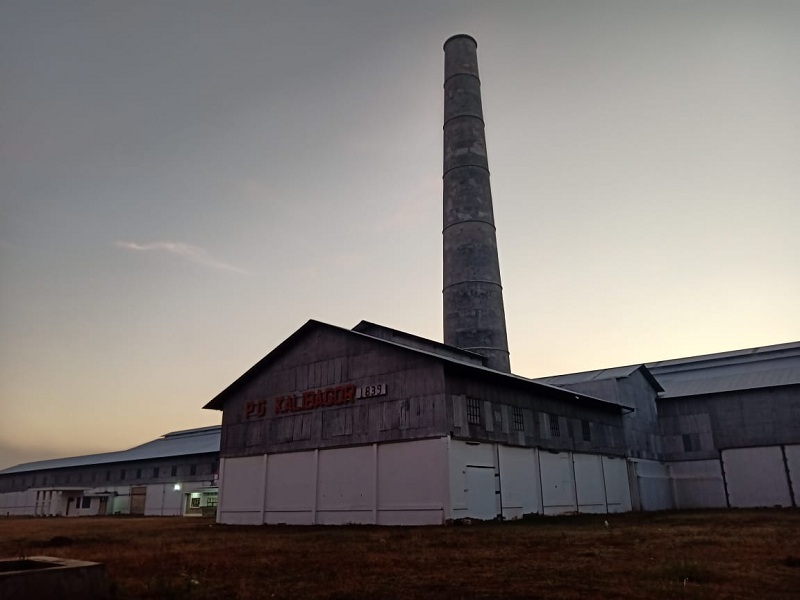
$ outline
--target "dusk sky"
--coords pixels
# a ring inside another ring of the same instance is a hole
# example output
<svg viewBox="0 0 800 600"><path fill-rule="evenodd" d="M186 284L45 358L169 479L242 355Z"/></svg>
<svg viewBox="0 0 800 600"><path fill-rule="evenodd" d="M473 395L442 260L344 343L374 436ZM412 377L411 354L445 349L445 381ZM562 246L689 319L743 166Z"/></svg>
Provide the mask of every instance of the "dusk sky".
<svg viewBox="0 0 800 600"><path fill-rule="evenodd" d="M364 319L441 341L441 207L443 41L457 32L476 37L512 368L519 375L535 377L800 340L800 1L569 1L482 2L444 1L68 1L6 0L0 9L0 468L27 461L128 448L174 430L218 424L221 414L201 407L311 317L348 328Z"/></svg>

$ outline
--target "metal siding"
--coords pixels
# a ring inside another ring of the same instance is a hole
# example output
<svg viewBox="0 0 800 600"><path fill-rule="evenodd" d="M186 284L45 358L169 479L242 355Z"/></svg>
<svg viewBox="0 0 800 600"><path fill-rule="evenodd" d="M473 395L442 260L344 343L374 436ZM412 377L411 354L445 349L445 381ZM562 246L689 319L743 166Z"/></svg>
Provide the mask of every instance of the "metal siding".
<svg viewBox="0 0 800 600"><path fill-rule="evenodd" d="M546 451L539 451L543 502L543 512L547 515L573 513L577 511L573 471L572 458L570 453Z"/></svg>
<svg viewBox="0 0 800 600"><path fill-rule="evenodd" d="M731 507L740 508L776 506L792 507L791 495L781 446L734 449L722 451L722 458L730 503Z"/></svg>
<svg viewBox="0 0 800 600"><path fill-rule="evenodd" d="M262 509L264 494L263 486L265 478L262 456L235 458L225 460L224 478L222 482L222 491L218 508L218 522L228 524L262 524Z"/></svg>
<svg viewBox="0 0 800 600"><path fill-rule="evenodd" d="M602 458L602 469L605 483L607 504L609 513L629 512L632 508L631 501L631 493L627 469L627 463L626 459L604 456Z"/></svg>
<svg viewBox="0 0 800 600"><path fill-rule="evenodd" d="M458 519L473 516L469 514L469 501L467 493L467 486L466 475L468 467L484 467L495 468L495 452L493 444L464 442L459 440L450 440L448 461L449 465L450 495L450 514L452 519Z"/></svg>
<svg viewBox="0 0 800 600"><path fill-rule="evenodd" d="M374 458L372 445L359 447L324 450L319 452L316 512L316 524L373 523L373 508L375 503Z"/></svg>
<svg viewBox="0 0 800 600"><path fill-rule="evenodd" d="M471 518L489 520L496 518L498 514L495 471L493 467L486 467L466 466L465 471L465 494L467 507L465 516Z"/></svg>
<svg viewBox="0 0 800 600"><path fill-rule="evenodd" d="M396 443L380 444L377 448L377 517L379 525L399 525L442 524L447 517L446 506L448 492L446 480L443 476L447 471L447 438Z"/></svg>
<svg viewBox="0 0 800 600"><path fill-rule="evenodd" d="M575 483L579 513L607 513L605 484L602 466L602 457L598 455L589 455L573 454Z"/></svg>
<svg viewBox="0 0 800 600"><path fill-rule="evenodd" d="M800 445L786 445L784 448L786 459L786 465L788 472L792 487L795 507L800 506Z"/></svg>
<svg viewBox="0 0 800 600"><path fill-rule="evenodd" d="M632 461L634 472L634 483L637 487L639 497L640 509L646 511L668 510L675 508L672 495L672 484L668 465L657 461L643 460Z"/></svg>
<svg viewBox="0 0 800 600"><path fill-rule="evenodd" d="M709 508L725 508L727 504L720 462L715 460L681 461L670 463L670 472L673 484L675 503L675 508L680 509Z"/></svg>
<svg viewBox="0 0 800 600"><path fill-rule="evenodd" d="M520 518L524 515L538 513L542 511L541 502L540 478L538 470L537 449L529 448L522 448L500 445L498 449L502 508L504 518L509 519Z"/></svg>
<svg viewBox="0 0 800 600"><path fill-rule="evenodd" d="M267 470L266 500L265 507L265 522L272 524L282 523L291 524L312 524L314 520L313 512L315 507L317 468L317 454L314 450L301 452L285 453L269 455ZM225 495L229 493L225 488Z"/></svg>

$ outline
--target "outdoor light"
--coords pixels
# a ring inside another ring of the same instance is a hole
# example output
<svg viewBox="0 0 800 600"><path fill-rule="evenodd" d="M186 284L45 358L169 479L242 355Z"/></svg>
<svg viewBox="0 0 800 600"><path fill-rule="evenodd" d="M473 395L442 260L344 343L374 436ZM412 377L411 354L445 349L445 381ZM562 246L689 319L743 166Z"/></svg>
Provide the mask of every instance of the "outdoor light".
<svg viewBox="0 0 800 600"><path fill-rule="evenodd" d="M181 489L181 484L179 483L175 483L173 489L176 491L180 491Z"/></svg>

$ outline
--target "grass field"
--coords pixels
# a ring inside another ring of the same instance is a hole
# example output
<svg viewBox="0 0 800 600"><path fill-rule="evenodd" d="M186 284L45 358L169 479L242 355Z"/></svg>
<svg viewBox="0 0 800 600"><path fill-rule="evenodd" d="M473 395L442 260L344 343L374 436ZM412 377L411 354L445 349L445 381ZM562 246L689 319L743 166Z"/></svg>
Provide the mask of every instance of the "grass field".
<svg viewBox="0 0 800 600"><path fill-rule="evenodd" d="M437 598L576 598L724 598L737 599L800 598L800 511L794 510L720 511L537 518L514 522L423 528L349 527L245 527L223 526L202 518L0 518L0 557L50 555L105 563L120 599L141 598L245 599L266 598Z"/></svg>

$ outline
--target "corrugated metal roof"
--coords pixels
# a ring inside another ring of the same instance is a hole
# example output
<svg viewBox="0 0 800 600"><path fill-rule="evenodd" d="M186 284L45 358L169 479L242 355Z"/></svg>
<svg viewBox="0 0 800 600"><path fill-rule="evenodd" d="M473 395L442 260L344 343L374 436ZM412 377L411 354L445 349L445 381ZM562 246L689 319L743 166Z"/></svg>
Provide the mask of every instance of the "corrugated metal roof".
<svg viewBox="0 0 800 600"><path fill-rule="evenodd" d="M0 471L0 475L51 469L65 468L134 461L180 456L219 452L221 426L213 426L196 429L172 432L157 439L124 451L96 454L39 461L17 465Z"/></svg>
<svg viewBox="0 0 800 600"><path fill-rule="evenodd" d="M548 383L556 385L562 385L627 377L639 369L642 365L627 366L603 369L545 377L535 378L534 381Z"/></svg>
<svg viewBox="0 0 800 600"><path fill-rule="evenodd" d="M692 377L697 372L683 373L677 373L657 377L666 391L659 397L666 398L672 398L764 388L791 385L800 385L800 363L796 366L777 369L766 369L758 371L743 372L729 371L714 376Z"/></svg>
<svg viewBox="0 0 800 600"><path fill-rule="evenodd" d="M666 399L709 394L800 384L800 341L775 345L648 363L648 367L665 389L661 397Z"/></svg>

